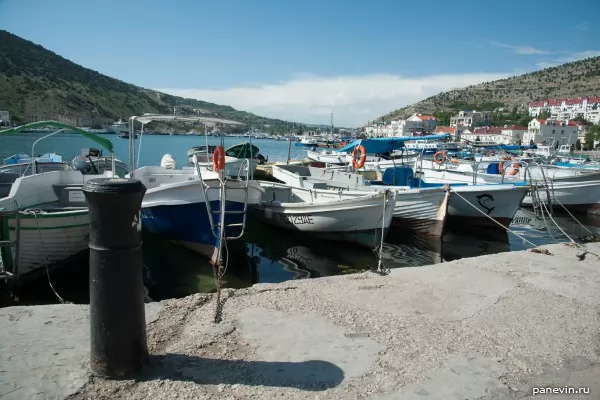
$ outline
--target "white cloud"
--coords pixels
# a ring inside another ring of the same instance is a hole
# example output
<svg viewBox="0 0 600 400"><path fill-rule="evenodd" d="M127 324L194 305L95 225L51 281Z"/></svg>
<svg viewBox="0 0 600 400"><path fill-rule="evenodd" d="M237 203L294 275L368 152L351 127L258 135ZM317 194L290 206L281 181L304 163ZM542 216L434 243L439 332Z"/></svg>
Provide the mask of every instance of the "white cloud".
<svg viewBox="0 0 600 400"><path fill-rule="evenodd" d="M506 77L511 73L478 73L455 75L436 75L410 78L394 75L344 76L329 78L307 75L294 80L252 87L237 87L221 89L181 89L165 88L156 90L178 96L197 99L231 106L237 109L251 112L263 116L307 123L329 124L330 112L334 112L334 123L339 126L358 126L398 108L424 99L440 92Z"/></svg>
<svg viewBox="0 0 600 400"><path fill-rule="evenodd" d="M529 46L515 45L511 45L493 41L491 43L497 46L506 48L511 49L514 53L522 55L542 55L551 54L551 52L539 49Z"/></svg>

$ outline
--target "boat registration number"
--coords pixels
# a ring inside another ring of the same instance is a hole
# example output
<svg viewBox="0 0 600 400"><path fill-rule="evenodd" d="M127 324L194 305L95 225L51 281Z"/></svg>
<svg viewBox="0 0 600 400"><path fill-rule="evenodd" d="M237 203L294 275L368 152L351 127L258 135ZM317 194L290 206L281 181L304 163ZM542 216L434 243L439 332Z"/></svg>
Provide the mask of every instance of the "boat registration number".
<svg viewBox="0 0 600 400"><path fill-rule="evenodd" d="M313 216L304 214L299 215L289 214L279 214L279 220L285 224L294 225L303 225L307 224L314 225Z"/></svg>

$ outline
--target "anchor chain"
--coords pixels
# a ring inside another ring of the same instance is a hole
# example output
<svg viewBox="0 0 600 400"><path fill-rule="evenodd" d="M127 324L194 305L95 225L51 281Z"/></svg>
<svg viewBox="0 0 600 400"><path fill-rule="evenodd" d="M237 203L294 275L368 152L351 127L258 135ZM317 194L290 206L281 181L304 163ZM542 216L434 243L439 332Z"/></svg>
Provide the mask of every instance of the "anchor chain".
<svg viewBox="0 0 600 400"><path fill-rule="evenodd" d="M214 269L216 276L217 295L216 300L216 304L214 318L214 323L219 323L222 321L223 303L221 300L222 287L222 283L223 269L222 260L219 260L217 265Z"/></svg>

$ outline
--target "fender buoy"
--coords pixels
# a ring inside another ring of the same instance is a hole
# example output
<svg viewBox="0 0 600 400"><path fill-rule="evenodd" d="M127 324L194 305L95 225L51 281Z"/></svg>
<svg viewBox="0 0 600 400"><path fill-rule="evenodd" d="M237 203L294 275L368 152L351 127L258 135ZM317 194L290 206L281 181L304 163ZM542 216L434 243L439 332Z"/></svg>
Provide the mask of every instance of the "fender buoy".
<svg viewBox="0 0 600 400"><path fill-rule="evenodd" d="M447 159L445 152L441 151L439 151L435 153L433 158L435 163L439 165L440 165L446 161Z"/></svg>
<svg viewBox="0 0 600 400"><path fill-rule="evenodd" d="M512 176L516 175L519 171L519 164L516 162L515 162L511 165L513 169L511 172L507 173L507 175L512 175ZM499 170L500 174L503 174L504 164L505 163L501 162L499 164Z"/></svg>
<svg viewBox="0 0 600 400"><path fill-rule="evenodd" d="M366 161L366 150L364 146L360 145L353 150L352 155L352 160L353 166L355 169L359 169L363 167ZM359 151L361 152L360 158L358 162L356 157Z"/></svg>
<svg viewBox="0 0 600 400"><path fill-rule="evenodd" d="M339 145L339 148L342 148L346 146L347 144L347 142L343 141L341 141Z"/></svg>
<svg viewBox="0 0 600 400"><path fill-rule="evenodd" d="M214 172L218 172L222 171L225 167L225 152L223 146L218 145L215 150L213 156L213 168Z"/></svg>
<svg viewBox="0 0 600 400"><path fill-rule="evenodd" d="M450 160L451 163L456 165L460 165L460 161L461 160L457 159L454 158Z"/></svg>

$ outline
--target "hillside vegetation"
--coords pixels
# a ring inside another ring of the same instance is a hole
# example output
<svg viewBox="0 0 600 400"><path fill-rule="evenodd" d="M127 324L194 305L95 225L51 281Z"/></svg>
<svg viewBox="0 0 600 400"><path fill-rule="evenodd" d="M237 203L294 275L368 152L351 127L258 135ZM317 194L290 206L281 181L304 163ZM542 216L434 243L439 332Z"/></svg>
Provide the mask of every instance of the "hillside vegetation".
<svg viewBox="0 0 600 400"><path fill-rule="evenodd" d="M70 115L97 118L124 119L145 113L173 113L173 107L177 105L179 112L193 112L193 109L201 109L204 115L235 120L247 124L243 129L255 128L261 130L266 130L265 125L269 125L271 131L282 131L289 130L290 122L262 117L227 106L174 96L143 88L115 79L76 64L38 45L0 29L0 110L8 110L15 121L25 121L30 115Z"/></svg>
<svg viewBox="0 0 600 400"><path fill-rule="evenodd" d="M441 93L414 104L393 111L376 119L389 121L395 119L407 118L414 113L435 114L443 119L459 110L484 110L491 111L500 108L513 115L523 114L529 102L550 99L569 98L600 95L600 57L594 57L522 75L466 87Z"/></svg>

